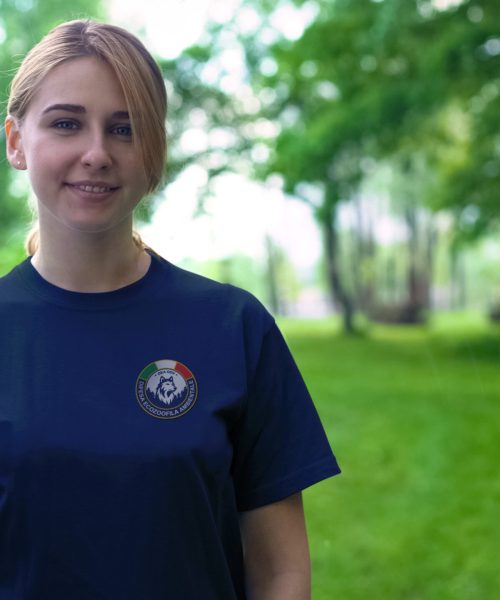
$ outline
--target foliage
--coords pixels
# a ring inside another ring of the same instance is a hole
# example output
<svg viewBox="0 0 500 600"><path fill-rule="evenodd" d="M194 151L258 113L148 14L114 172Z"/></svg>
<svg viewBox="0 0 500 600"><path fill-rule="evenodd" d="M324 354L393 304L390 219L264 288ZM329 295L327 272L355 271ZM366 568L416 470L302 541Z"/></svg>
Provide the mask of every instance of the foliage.
<svg viewBox="0 0 500 600"><path fill-rule="evenodd" d="M454 253L460 241L477 238L500 220L495 190L500 182L499 123L495 103L499 90L497 75L500 62L499 16L491 0L441 3L421 0L386 0L382 2L359 0L339 0L316 3L319 13L299 40L280 39L269 50L275 69L265 67L266 56L253 72L255 84L274 91L275 102L267 108L269 118L279 121L281 132L270 145L270 159L260 172L281 174L286 188L310 202L325 232L325 252L332 291L343 307L347 329L353 306L347 287L338 230L338 205L354 200L376 164L391 163L405 181L407 190L396 198L409 232L409 260L407 300L403 310L418 314L428 301L436 232L430 223L424 232L418 224L419 205L425 204L435 210L446 209L454 213ZM322 201L313 203L303 191L305 181L323 191ZM274 13L269 3L260 2L261 9ZM372 250L363 260L373 260Z"/></svg>
<svg viewBox="0 0 500 600"><path fill-rule="evenodd" d="M207 44L195 46L188 49L176 60L158 60L165 76L169 98L167 125L169 144L169 154L166 175L167 182L171 183L188 165L195 163L206 170L208 183L200 199L199 211L203 211L204 201L212 194L212 186L217 176L228 171L248 173L248 152L251 146L240 130L248 123L255 118L245 113L237 98L223 91L221 81L227 74L219 59L230 32L223 39L220 26L212 25L207 33ZM185 143L189 137L191 143Z"/></svg>
<svg viewBox="0 0 500 600"><path fill-rule="evenodd" d="M430 1L386 0L382 2L359 0L337 0L324 6L318 17L297 42L281 41L270 50L276 62L276 73L264 79L268 86L280 89L280 100L275 103L276 114L286 111L291 115L289 124L283 124L268 169L283 174L289 192L303 181L329 183L339 188L338 199L351 196L352 189L363 177L363 158L397 156L409 161L418 153L438 176L424 196L434 208L455 207L463 229L476 234L485 230L500 214L494 191L500 184L499 119L495 101L500 91L499 69L500 61L500 16L493 0L473 0L438 11Z"/></svg>
<svg viewBox="0 0 500 600"><path fill-rule="evenodd" d="M376 165L389 163L405 182L398 197L399 211L412 231L407 252L415 254L422 233L415 224L420 203L434 210L447 209L454 214L455 243L482 235L500 215L495 196L500 170L497 166L499 129L495 103L500 83L496 77L500 58L499 17L492 0L439 3L428 0L327 0L305 3L317 11L300 39L288 39L277 30L276 15L292 4L286 1L255 0L242 4L230 22L213 25L204 40L165 70L174 83L177 126L183 128L196 121L209 131L230 131L225 148L212 143L218 135L208 135L204 148L194 157L184 156L184 162L194 159L205 165L211 178L227 169L236 169L264 179L277 172L283 179L285 191L294 193L310 204L323 228L325 253L331 288L347 316L353 308L342 265L338 210L341 203L352 202ZM408 301L412 306L425 304L415 291L429 286L430 272L417 272L419 264L429 265L435 233L429 225L422 256L409 258ZM238 89L229 89L225 83L224 56L243 48L246 72ZM257 11L261 22L254 30L241 26L244 11ZM369 256L360 256L362 263L374 262L373 250ZM311 196L304 183L320 192ZM304 3L296 2L297 10L303 10ZM183 161L172 161L182 169Z"/></svg>

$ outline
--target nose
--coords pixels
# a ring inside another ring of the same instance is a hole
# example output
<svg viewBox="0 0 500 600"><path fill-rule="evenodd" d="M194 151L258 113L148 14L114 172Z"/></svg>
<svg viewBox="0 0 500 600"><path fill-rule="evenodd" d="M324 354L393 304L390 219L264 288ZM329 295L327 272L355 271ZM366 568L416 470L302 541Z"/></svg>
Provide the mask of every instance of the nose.
<svg viewBox="0 0 500 600"><path fill-rule="evenodd" d="M112 163L112 158L106 143L105 136L101 133L95 133L88 136L81 158L82 163L86 168L99 171L108 169Z"/></svg>

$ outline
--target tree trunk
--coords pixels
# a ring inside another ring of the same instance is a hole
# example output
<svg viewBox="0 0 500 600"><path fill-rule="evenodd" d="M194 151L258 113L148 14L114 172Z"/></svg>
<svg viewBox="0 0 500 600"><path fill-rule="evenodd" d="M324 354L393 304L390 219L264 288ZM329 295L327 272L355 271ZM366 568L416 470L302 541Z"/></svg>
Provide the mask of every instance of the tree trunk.
<svg viewBox="0 0 500 600"><path fill-rule="evenodd" d="M465 266L462 253L460 251L455 245L450 250L450 270L451 288L450 307L452 310L463 309L467 306L467 291Z"/></svg>
<svg viewBox="0 0 500 600"><path fill-rule="evenodd" d="M418 242L417 219L416 208L408 203L405 210L405 218L409 231L408 247L409 261L407 280L408 288L408 302L409 306L416 310L420 308L422 304L420 296L420 291L418 267Z"/></svg>
<svg viewBox="0 0 500 600"><path fill-rule="evenodd" d="M268 296L270 304L271 312L276 315L281 314L281 310L280 295L278 289L277 278L276 251L272 240L270 236L266 234L265 241L267 260L266 281L267 279Z"/></svg>
<svg viewBox="0 0 500 600"><path fill-rule="evenodd" d="M432 215L431 214L427 227L427 244L426 249L425 272L425 305L427 309L432 309L432 304L433 275L434 267L434 259L438 242L438 231L434 224Z"/></svg>
<svg viewBox="0 0 500 600"><path fill-rule="evenodd" d="M352 199L356 225L353 231L353 247L351 253L351 267L353 275L354 287L354 299L357 306L363 311L368 312L373 305L374 297L374 282L371 270L373 263L375 252L375 246L372 220L368 216L364 214L359 196Z"/></svg>
<svg viewBox="0 0 500 600"><path fill-rule="evenodd" d="M342 312L344 332L350 334L355 333L353 318L354 316L354 308L353 303L346 291L341 278L339 266L339 258L337 232L335 226L334 207L329 212L329 216L322 220L322 225L324 233L325 253L327 264L327 269L329 289L334 303L340 306Z"/></svg>

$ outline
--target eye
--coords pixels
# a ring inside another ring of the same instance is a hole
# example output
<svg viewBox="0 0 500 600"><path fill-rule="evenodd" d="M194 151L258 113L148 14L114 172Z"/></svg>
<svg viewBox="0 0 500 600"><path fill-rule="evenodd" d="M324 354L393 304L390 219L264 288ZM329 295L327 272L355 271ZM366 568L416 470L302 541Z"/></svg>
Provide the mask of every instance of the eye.
<svg viewBox="0 0 500 600"><path fill-rule="evenodd" d="M116 134L120 136L127 137L132 137L132 129L130 125L118 125L111 128L111 131Z"/></svg>
<svg viewBox="0 0 500 600"><path fill-rule="evenodd" d="M70 131L74 130L78 128L78 124L75 122L71 120L60 120L55 122L52 126L54 128L66 131Z"/></svg>

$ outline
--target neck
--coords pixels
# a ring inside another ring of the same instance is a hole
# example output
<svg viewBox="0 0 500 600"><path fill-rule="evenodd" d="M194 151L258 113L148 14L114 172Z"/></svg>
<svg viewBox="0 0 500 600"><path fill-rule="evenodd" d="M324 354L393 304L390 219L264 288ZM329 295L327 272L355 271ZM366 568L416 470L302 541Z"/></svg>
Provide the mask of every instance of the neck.
<svg viewBox="0 0 500 600"><path fill-rule="evenodd" d="M151 258L148 253L134 243L130 230L127 235L119 237L114 236L82 233L78 235L72 234L71 239L65 240L55 237L45 236L41 230L39 246L32 259L32 264L42 277L54 285L70 291L83 292L103 292L112 291L131 284L143 277L149 268Z"/></svg>

